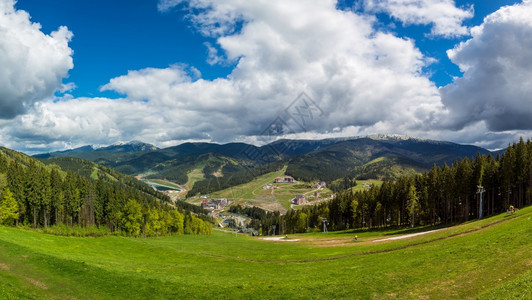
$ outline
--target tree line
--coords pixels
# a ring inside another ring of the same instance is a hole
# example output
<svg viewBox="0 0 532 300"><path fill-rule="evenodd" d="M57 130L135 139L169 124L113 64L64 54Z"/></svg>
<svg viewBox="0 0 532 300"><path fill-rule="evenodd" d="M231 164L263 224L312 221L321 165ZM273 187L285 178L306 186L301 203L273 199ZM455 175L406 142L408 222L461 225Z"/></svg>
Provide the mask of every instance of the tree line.
<svg viewBox="0 0 532 300"><path fill-rule="evenodd" d="M7 225L26 225L35 228L62 224L85 227L94 226L106 226L110 232L118 232L130 236L157 236L169 234L209 234L212 225L206 216L200 217L181 207L175 208L170 205L168 199L159 196L156 192L129 178L108 176L98 176L94 179L79 175L71 171L64 172L57 166L46 166L34 159L8 149L0 148L0 223Z"/></svg>
<svg viewBox="0 0 532 300"><path fill-rule="evenodd" d="M450 224L479 218L481 204L480 199L481 195L479 186L483 186L482 199L482 216L488 216L506 211L510 205L519 208L532 204L532 143L529 139L526 143L521 137L520 142L509 145L503 155L478 155L473 159L465 158L450 165L434 166L430 171L414 176L404 176L395 181L387 180L382 185L366 190L353 192L351 188L335 194L333 200L314 206L307 206L297 210L290 210L283 216L267 212L260 213L254 212L257 219L250 224L256 229L262 228L263 234L272 234L274 224L278 234L304 232L310 230L322 230L324 223L329 230L342 230L352 228L380 228L390 226L408 226ZM242 211L247 214L253 211Z"/></svg>
<svg viewBox="0 0 532 300"><path fill-rule="evenodd" d="M64 157L60 158L55 158L47 159L43 161L45 164L53 166L55 165L59 166L61 170L70 171L83 177L89 178L93 175L95 167L100 171L99 174L104 174L104 176L98 176L98 180L104 180L111 183L117 180L122 184L134 189L150 195L166 203L172 203L170 197L154 189L148 185L130 176L125 175L107 166L99 165L93 162L79 158L69 157ZM196 214L199 218L204 218L209 212L199 206L182 201L177 201L172 205L183 211L189 211ZM204 219L211 222L213 221L210 218Z"/></svg>

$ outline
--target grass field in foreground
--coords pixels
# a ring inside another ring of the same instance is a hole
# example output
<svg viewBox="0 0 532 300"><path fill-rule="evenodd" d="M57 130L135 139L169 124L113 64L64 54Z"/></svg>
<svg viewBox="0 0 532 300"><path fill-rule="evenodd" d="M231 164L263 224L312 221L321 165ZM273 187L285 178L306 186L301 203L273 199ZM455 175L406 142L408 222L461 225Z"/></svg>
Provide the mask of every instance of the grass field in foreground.
<svg viewBox="0 0 532 300"><path fill-rule="evenodd" d="M295 242L274 242L216 231L210 236L184 236L142 239L118 237L86 238L60 237L12 228L0 227L0 298L70 298L89 299L228 298L418 298L444 299L476 297L494 299L520 297L528 300L532 295L530 286L532 263L532 207L527 207L514 216L502 215L449 228L428 234L401 240L377 242L375 240L410 232L405 230L358 232L359 242L351 242L353 232L315 233L288 237Z"/></svg>

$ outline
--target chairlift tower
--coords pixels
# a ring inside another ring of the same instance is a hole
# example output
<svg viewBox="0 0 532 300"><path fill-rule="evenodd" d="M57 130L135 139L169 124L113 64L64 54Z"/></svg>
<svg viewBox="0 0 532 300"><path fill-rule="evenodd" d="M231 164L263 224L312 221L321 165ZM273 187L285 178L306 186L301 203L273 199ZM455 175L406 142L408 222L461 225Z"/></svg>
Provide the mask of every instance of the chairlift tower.
<svg viewBox="0 0 532 300"><path fill-rule="evenodd" d="M276 226L274 223L273 228L273 234L275 237L276 230Z"/></svg>
<svg viewBox="0 0 532 300"><path fill-rule="evenodd" d="M326 225L328 221L327 218L322 218L323 228L323 233L327 233L328 232L327 229Z"/></svg>
<svg viewBox="0 0 532 300"><path fill-rule="evenodd" d="M478 185L477 188L478 188L477 193L480 194L480 198L479 213L479 219L482 219L483 215L483 194L485 191L484 187L480 185Z"/></svg>
<svg viewBox="0 0 532 300"><path fill-rule="evenodd" d="M362 228L364 231L365 227L365 222L366 224L365 219L364 212L366 211L362 210Z"/></svg>

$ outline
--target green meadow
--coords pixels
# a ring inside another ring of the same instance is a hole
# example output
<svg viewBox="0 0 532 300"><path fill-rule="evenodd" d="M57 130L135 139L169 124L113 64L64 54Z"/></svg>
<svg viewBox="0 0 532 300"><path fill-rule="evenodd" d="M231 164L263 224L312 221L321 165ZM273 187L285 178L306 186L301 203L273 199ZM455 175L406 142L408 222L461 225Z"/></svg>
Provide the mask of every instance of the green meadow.
<svg viewBox="0 0 532 300"><path fill-rule="evenodd" d="M328 198L332 192L329 188L317 189L310 183L306 182L288 183L275 183L275 177L285 176L286 167L281 170L264 174L255 178L249 182L229 188L211 193L210 198L226 198L230 200L233 205L237 204L242 205L251 204L254 206L271 211L279 211L284 213L291 208L291 200L297 195L313 196L314 192L318 192L320 199ZM199 205L203 199L198 196L186 199L187 202ZM267 185L271 185L274 189L263 189ZM310 203L314 202L316 198L308 198Z"/></svg>
<svg viewBox="0 0 532 300"><path fill-rule="evenodd" d="M460 299L475 298L488 299L515 298L528 299L532 298L532 207L528 207L511 216L504 214L404 239L377 241L415 232L435 229L426 228L318 233L295 235L276 241L216 231L210 236L176 236L157 238L130 238L114 236L87 238L55 236L17 228L0 227L0 299L141 299L232 298L375 299L398 298ZM358 235L358 242L353 241L354 234Z"/></svg>

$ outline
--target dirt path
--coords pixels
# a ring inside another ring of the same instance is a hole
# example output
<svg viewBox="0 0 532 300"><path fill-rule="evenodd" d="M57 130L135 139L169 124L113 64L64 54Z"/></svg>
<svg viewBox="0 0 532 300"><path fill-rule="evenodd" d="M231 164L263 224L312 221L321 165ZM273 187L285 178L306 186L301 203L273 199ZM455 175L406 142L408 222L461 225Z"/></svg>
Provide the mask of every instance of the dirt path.
<svg viewBox="0 0 532 300"><path fill-rule="evenodd" d="M439 231L444 229L446 228L441 228L443 229L440 229L428 231L416 233L404 235L392 237L383 239L373 240L373 242L379 242L383 241L396 240L408 238L418 236L427 234Z"/></svg>
<svg viewBox="0 0 532 300"><path fill-rule="evenodd" d="M301 239L288 239L284 237L267 237L265 238L261 238L262 240L271 241L291 242L301 241L299 240Z"/></svg>

